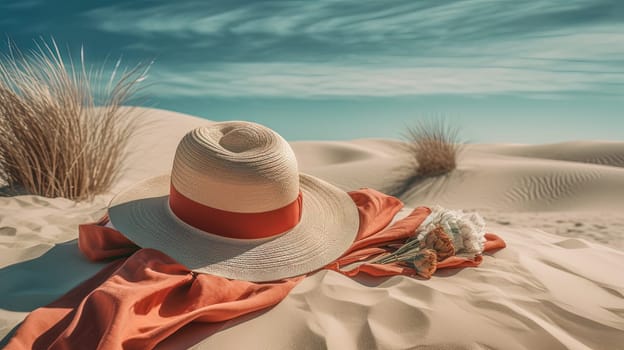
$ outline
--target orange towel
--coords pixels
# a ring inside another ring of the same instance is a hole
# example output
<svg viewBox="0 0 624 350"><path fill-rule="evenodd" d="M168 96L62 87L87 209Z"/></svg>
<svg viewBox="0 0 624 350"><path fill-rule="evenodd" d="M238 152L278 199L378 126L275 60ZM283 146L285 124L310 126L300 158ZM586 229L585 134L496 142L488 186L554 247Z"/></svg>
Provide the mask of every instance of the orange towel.
<svg viewBox="0 0 624 350"><path fill-rule="evenodd" d="M305 276L267 283L254 283L192 272L163 253L152 249L140 249L118 232L103 226L105 220L100 223L81 225L79 229L79 248L90 260L130 257L114 261L98 273L51 304L33 311L25 320L8 344L7 349L150 349L179 329L191 322L220 322L272 306L280 302ZM384 251L381 247L395 241L400 242L412 234L430 212L430 208L418 207L410 215L384 230L403 205L398 199L370 189L365 189L349 193L359 209L360 228L355 242L342 257L325 267L348 276L364 273L375 276L414 275L415 270L396 264L382 265L365 263L354 269L342 271L342 267L351 263L365 260ZM473 260L452 257L438 263L438 268L478 266L482 260L480 256ZM486 250L503 248L506 244L497 235L487 234Z"/></svg>

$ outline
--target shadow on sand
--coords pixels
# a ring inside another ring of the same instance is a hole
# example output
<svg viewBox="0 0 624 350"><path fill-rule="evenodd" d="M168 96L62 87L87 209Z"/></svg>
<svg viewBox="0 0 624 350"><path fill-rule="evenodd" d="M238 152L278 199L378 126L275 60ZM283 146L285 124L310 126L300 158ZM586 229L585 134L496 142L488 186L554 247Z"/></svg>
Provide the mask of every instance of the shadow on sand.
<svg viewBox="0 0 624 350"><path fill-rule="evenodd" d="M109 262L101 263L93 263L88 261L79 251L76 239L57 244L44 254L34 259L17 263L0 269L0 309L18 312L28 312L45 305L49 304L63 295L82 282L100 271ZM18 323L0 342L0 348L4 347L19 326Z"/></svg>
<svg viewBox="0 0 624 350"><path fill-rule="evenodd" d="M0 309L22 312L29 312L37 308L48 304L61 296L83 281L91 277L104 267L109 262L101 263L92 263L80 254L76 239L58 244L42 255L34 259L17 263L0 269L0 296Z"/></svg>

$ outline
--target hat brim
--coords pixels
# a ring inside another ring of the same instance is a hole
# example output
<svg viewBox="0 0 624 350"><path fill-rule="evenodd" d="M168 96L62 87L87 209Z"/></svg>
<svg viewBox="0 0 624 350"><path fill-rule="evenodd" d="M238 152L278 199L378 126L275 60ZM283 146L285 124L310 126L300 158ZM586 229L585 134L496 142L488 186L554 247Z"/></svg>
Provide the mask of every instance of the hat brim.
<svg viewBox="0 0 624 350"><path fill-rule="evenodd" d="M300 222L294 228L279 235L263 239L239 239L227 238L196 229L177 218L171 211L168 204L170 184L170 175L165 175L145 180L120 193L111 200L108 211L112 225L141 248L151 248L161 251L192 270L230 278L256 282L271 281L304 274L321 268L341 256L353 242L359 229L359 217L357 207L347 193L320 179L300 173L300 188L303 198L303 208Z"/></svg>

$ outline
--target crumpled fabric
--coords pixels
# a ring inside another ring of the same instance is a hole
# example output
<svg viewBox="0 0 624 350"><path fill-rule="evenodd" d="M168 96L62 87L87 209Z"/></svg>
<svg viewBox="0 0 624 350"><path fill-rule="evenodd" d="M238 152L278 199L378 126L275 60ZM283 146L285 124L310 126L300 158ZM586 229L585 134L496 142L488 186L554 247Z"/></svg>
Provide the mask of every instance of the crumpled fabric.
<svg viewBox="0 0 624 350"><path fill-rule="evenodd" d="M104 217L100 222L81 225L79 229L79 248L91 261L114 260L94 276L82 283L54 302L30 313L9 342L5 349L151 349L176 331L192 322L221 322L273 306L280 302L306 276L300 276L272 282L257 283L192 272L162 252L151 249L141 249L116 230L104 226L108 220ZM415 270L397 263L384 265L364 263L370 258L386 251L383 247L393 243L400 243L413 234L431 211L428 207L418 207L409 215L386 228L403 206L400 200L371 189L363 189L349 193L359 210L360 227L355 241L343 256L324 267L350 277L366 274L374 276L417 275ZM438 268L476 267L483 261L480 255L472 259L453 256L437 263ZM505 248L505 242L498 236L488 233L486 237L485 251Z"/></svg>

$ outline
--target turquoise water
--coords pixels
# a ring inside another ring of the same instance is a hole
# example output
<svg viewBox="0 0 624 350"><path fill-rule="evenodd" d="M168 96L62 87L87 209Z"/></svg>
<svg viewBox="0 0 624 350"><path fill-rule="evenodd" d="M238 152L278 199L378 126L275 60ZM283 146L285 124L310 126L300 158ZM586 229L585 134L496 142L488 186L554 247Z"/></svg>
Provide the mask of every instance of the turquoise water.
<svg viewBox="0 0 624 350"><path fill-rule="evenodd" d="M122 55L125 64L154 60L148 80L149 106L173 110L216 120L245 119L267 124L291 140L312 139L348 139L364 137L397 137L419 118L444 117L460 127L462 139L472 142L538 143L582 139L624 139L624 2L615 0L509 1L199 1L85 1L1 0L0 5L0 31L23 48L33 48L33 39L54 37L59 45L76 53L84 45L88 64L100 65Z"/></svg>

